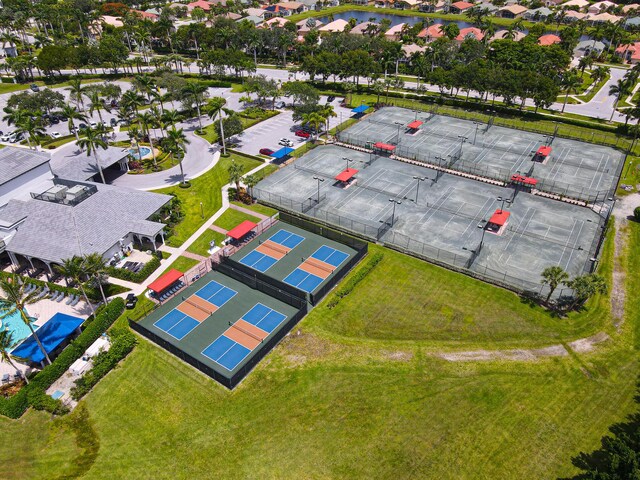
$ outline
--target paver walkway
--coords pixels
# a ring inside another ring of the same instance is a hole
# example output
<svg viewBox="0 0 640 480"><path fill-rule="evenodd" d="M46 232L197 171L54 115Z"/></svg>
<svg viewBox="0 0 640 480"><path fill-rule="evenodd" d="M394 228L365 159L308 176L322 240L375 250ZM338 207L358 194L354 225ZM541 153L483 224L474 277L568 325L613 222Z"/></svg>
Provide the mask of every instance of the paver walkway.
<svg viewBox="0 0 640 480"><path fill-rule="evenodd" d="M268 216L254 211L237 205L235 204L230 204L230 208L244 213L261 219L262 220L269 218Z"/></svg>

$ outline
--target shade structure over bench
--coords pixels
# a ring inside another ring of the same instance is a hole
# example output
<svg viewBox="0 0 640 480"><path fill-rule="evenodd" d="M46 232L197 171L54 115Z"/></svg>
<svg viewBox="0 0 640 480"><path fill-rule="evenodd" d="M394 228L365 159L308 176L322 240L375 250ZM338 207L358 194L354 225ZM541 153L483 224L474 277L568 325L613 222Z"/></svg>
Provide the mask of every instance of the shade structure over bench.
<svg viewBox="0 0 640 480"><path fill-rule="evenodd" d="M352 109L352 113L356 113L356 114L365 112L367 110L370 108L368 105L364 105L364 104Z"/></svg>
<svg viewBox="0 0 640 480"><path fill-rule="evenodd" d="M511 213L505 210L499 209L494 212L488 223L494 224L499 226L501 227L505 225Z"/></svg>
<svg viewBox="0 0 640 480"><path fill-rule="evenodd" d="M423 123L423 122L419 120L415 120L408 124L407 127L410 129L418 129Z"/></svg>
<svg viewBox="0 0 640 480"><path fill-rule="evenodd" d="M270 156L275 159L281 159L291 154L294 150L293 148L288 147L284 147L280 149L271 154Z"/></svg>
<svg viewBox="0 0 640 480"><path fill-rule="evenodd" d="M387 144L382 142L378 142L374 144L374 147L378 149L383 150L390 152L393 152L396 148L396 146L389 144Z"/></svg>
<svg viewBox="0 0 640 480"><path fill-rule="evenodd" d="M257 226L257 224L250 221L246 220L241 223L232 229L227 232L227 236L232 238L235 240L239 240L241 239Z"/></svg>
<svg viewBox="0 0 640 480"><path fill-rule="evenodd" d="M357 174L359 170L351 168L347 168L335 177L336 180L343 182L347 182Z"/></svg>
<svg viewBox="0 0 640 480"><path fill-rule="evenodd" d="M152 283L148 285L148 288L156 293L160 293L166 289L184 276L184 273L179 271L175 269L172 269L166 273L162 275Z"/></svg>
<svg viewBox="0 0 640 480"><path fill-rule="evenodd" d="M546 157L549 156L552 150L552 147L550 146L540 146L536 152L536 156Z"/></svg>

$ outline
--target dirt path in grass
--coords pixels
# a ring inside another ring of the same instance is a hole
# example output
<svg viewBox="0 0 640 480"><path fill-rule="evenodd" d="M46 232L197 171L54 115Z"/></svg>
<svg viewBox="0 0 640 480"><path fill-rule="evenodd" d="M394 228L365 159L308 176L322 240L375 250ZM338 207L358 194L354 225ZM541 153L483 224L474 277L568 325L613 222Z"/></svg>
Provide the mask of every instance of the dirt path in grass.
<svg viewBox="0 0 640 480"><path fill-rule="evenodd" d="M636 193L622 198L617 201L613 213L615 217L614 258L613 280L611 288L611 301L612 313L614 324L617 328L622 324L624 316L624 308L626 296L625 283L626 274L623 265L621 264L628 237L626 234L626 228L628 223L632 217L634 208L640 205L640 194Z"/></svg>

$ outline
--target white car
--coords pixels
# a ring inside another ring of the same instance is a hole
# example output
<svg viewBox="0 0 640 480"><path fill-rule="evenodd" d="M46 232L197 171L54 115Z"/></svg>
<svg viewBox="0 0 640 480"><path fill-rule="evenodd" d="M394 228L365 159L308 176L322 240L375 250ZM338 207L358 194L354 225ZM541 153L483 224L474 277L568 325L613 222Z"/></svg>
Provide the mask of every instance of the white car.
<svg viewBox="0 0 640 480"><path fill-rule="evenodd" d="M57 139L61 137L62 136L60 132L52 132L50 135L52 138Z"/></svg>
<svg viewBox="0 0 640 480"><path fill-rule="evenodd" d="M286 138L281 138L279 142L279 144L284 146L291 147L294 145L292 141Z"/></svg>
<svg viewBox="0 0 640 480"><path fill-rule="evenodd" d="M10 137L11 139L12 134L8 133L6 134L5 134L0 137L0 141L5 142L9 142Z"/></svg>

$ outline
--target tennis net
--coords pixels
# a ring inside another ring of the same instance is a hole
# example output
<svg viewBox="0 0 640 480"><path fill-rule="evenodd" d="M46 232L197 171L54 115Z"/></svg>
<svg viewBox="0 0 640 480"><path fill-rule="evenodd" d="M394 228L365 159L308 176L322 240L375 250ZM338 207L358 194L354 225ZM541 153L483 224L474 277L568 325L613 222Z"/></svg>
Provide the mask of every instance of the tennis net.
<svg viewBox="0 0 640 480"><path fill-rule="evenodd" d="M329 273L331 273L335 270L333 268L329 267L325 263L318 260L312 257L310 257L306 260L309 264Z"/></svg>
<svg viewBox="0 0 640 480"><path fill-rule="evenodd" d="M261 337L239 326L235 323L229 322L229 325L234 328L262 343L265 337Z"/></svg>
<svg viewBox="0 0 640 480"><path fill-rule="evenodd" d="M270 240L268 244L265 245L265 246L285 255L288 254L289 250L281 245L274 242Z"/></svg>
<svg viewBox="0 0 640 480"><path fill-rule="evenodd" d="M186 297L185 302L195 307L208 314L208 315L212 315L213 313L213 311L211 311L194 302L188 298L187 299Z"/></svg>

